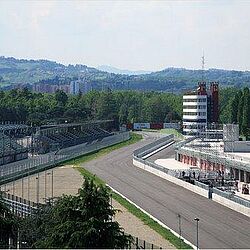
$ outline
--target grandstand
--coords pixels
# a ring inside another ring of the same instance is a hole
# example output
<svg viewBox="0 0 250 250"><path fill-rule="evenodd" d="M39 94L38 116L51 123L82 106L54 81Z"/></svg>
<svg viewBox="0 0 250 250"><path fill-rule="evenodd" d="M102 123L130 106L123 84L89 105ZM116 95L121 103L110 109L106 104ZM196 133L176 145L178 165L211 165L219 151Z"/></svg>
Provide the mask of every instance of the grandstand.
<svg viewBox="0 0 250 250"><path fill-rule="evenodd" d="M1 124L0 127L0 165L3 165L8 163L17 161L22 160L28 158L28 148L23 146L21 142L23 141L20 138L24 137L27 133L28 132L27 130L28 126L20 124Z"/></svg>
<svg viewBox="0 0 250 250"><path fill-rule="evenodd" d="M34 152L40 154L46 153L60 149L76 145L83 143L89 143L95 140L100 140L113 134L101 128L104 122L100 121L101 122L81 123L66 124L50 125L42 126L39 128L34 136L33 144Z"/></svg>
<svg viewBox="0 0 250 250"><path fill-rule="evenodd" d="M61 124L45 125L38 127L34 127L19 123L10 123L0 124L0 165L2 165L13 162L28 158L28 156L32 157L35 154L42 154L73 146L84 143L90 143L97 140L101 140L105 137L112 135L113 133L106 130L113 131L113 121L94 121L96 122L78 123L67 123Z"/></svg>

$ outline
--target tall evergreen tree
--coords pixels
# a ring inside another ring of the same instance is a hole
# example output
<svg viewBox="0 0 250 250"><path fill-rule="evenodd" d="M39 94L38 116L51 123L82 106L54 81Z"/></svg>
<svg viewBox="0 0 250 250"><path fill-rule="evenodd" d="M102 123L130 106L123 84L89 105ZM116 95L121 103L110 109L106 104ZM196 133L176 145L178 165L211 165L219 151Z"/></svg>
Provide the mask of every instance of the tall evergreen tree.
<svg viewBox="0 0 250 250"><path fill-rule="evenodd" d="M21 241L27 241L27 245L32 248L71 248L75 249L84 248L90 249L99 248L113 249L118 248L127 248L131 241L131 237L124 234L123 230L118 223L111 218L116 214L116 210L110 205L110 195L108 189L101 185L96 185L93 180L86 178L82 187L77 196L64 196L59 199L54 206L49 205L37 212L37 215L32 216L24 220L20 232Z"/></svg>
<svg viewBox="0 0 250 250"><path fill-rule="evenodd" d="M242 119L241 130L242 134L248 137L248 130L250 123L250 95L248 87L245 87L243 91L243 106Z"/></svg>
<svg viewBox="0 0 250 250"><path fill-rule="evenodd" d="M240 92L237 92L234 97L232 102L231 103L231 113L232 111L231 118L231 122L233 123L237 123L238 107L239 102L240 98L240 94L241 96Z"/></svg>
<svg viewBox="0 0 250 250"><path fill-rule="evenodd" d="M242 91L240 91L239 94L239 102L238 107L237 118L237 122L239 125L239 130L241 134L242 131L242 117L243 113L244 97Z"/></svg>
<svg viewBox="0 0 250 250"><path fill-rule="evenodd" d="M0 191L0 247L1 249L5 248L9 248L9 239L13 239L12 240L16 239L17 235L17 220L16 218L6 206L4 203L2 196L2 194Z"/></svg>

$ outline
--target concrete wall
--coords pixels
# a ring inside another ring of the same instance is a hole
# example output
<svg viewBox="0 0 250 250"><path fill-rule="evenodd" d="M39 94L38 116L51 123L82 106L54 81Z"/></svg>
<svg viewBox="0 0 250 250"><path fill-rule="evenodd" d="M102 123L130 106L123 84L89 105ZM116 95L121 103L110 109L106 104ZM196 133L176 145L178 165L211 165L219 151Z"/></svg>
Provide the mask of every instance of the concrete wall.
<svg viewBox="0 0 250 250"><path fill-rule="evenodd" d="M231 209L241 213L249 217L250 217L250 208L247 207L239 204L226 198L214 193L213 192L212 198L213 196L212 200L217 202Z"/></svg>
<svg viewBox="0 0 250 250"><path fill-rule="evenodd" d="M237 141L231 142L225 141L224 144L224 152L250 152L250 141Z"/></svg>
<svg viewBox="0 0 250 250"><path fill-rule="evenodd" d="M223 127L223 140L226 141L239 141L239 125L237 124L224 124Z"/></svg>
<svg viewBox="0 0 250 250"><path fill-rule="evenodd" d="M133 159L133 165L140 168L145 170L160 177L189 190L202 196L208 198L208 190L206 190L202 188L181 180L165 173L160 170L158 170L143 163L135 159ZM214 193L213 192L212 199L212 200L221 204L231 209L250 217L250 208L246 207L228 199Z"/></svg>
<svg viewBox="0 0 250 250"><path fill-rule="evenodd" d="M204 189L189 183L181 180L165 173L161 171L140 162L134 159L133 160L133 164L138 167L147 171L160 177L169 181L173 183L189 190L205 197L208 198L208 191Z"/></svg>

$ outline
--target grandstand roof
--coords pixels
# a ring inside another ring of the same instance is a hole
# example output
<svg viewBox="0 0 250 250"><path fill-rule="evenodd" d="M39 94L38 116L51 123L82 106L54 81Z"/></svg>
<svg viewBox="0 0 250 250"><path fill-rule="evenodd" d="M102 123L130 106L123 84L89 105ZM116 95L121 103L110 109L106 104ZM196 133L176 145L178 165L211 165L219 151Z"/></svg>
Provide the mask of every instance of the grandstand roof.
<svg viewBox="0 0 250 250"><path fill-rule="evenodd" d="M43 125L39 128L41 129L56 128L54 127L63 128L67 127L80 126L94 124L100 124L108 122L113 122L113 120L97 120L95 121L90 121L79 123L67 123L57 124L47 125Z"/></svg>
<svg viewBox="0 0 250 250"><path fill-rule="evenodd" d="M0 130L12 130L21 129L25 129L29 127L28 125L22 124L0 124Z"/></svg>

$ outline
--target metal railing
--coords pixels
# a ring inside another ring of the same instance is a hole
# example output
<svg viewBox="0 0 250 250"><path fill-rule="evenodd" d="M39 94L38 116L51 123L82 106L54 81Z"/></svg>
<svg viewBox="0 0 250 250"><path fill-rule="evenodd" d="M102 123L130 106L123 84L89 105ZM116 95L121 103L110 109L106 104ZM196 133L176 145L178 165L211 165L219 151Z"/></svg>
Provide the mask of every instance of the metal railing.
<svg viewBox="0 0 250 250"><path fill-rule="evenodd" d="M130 249L162 249L162 247L160 247L154 244L148 242L137 237L129 235L131 236L133 240L131 244L127 247Z"/></svg>
<svg viewBox="0 0 250 250"><path fill-rule="evenodd" d="M30 215L37 209L38 205L41 205L28 200L22 198L8 193L2 192L1 191L1 196L3 200L3 201L10 210L13 213L19 216L24 217Z"/></svg>
<svg viewBox="0 0 250 250"><path fill-rule="evenodd" d="M64 162L78 157L101 149L127 140L130 138L129 132L124 132L122 133L118 133L114 135L106 137L101 140L95 140L91 142L87 143L80 144L72 147L62 149L43 155L39 155L29 159L16 162L0 166L0 185L7 183L18 178L21 178L28 175L54 167L56 165Z"/></svg>
<svg viewBox="0 0 250 250"><path fill-rule="evenodd" d="M207 185L201 182L195 180L194 183L195 185L199 187L204 189L209 190L209 185Z"/></svg>

